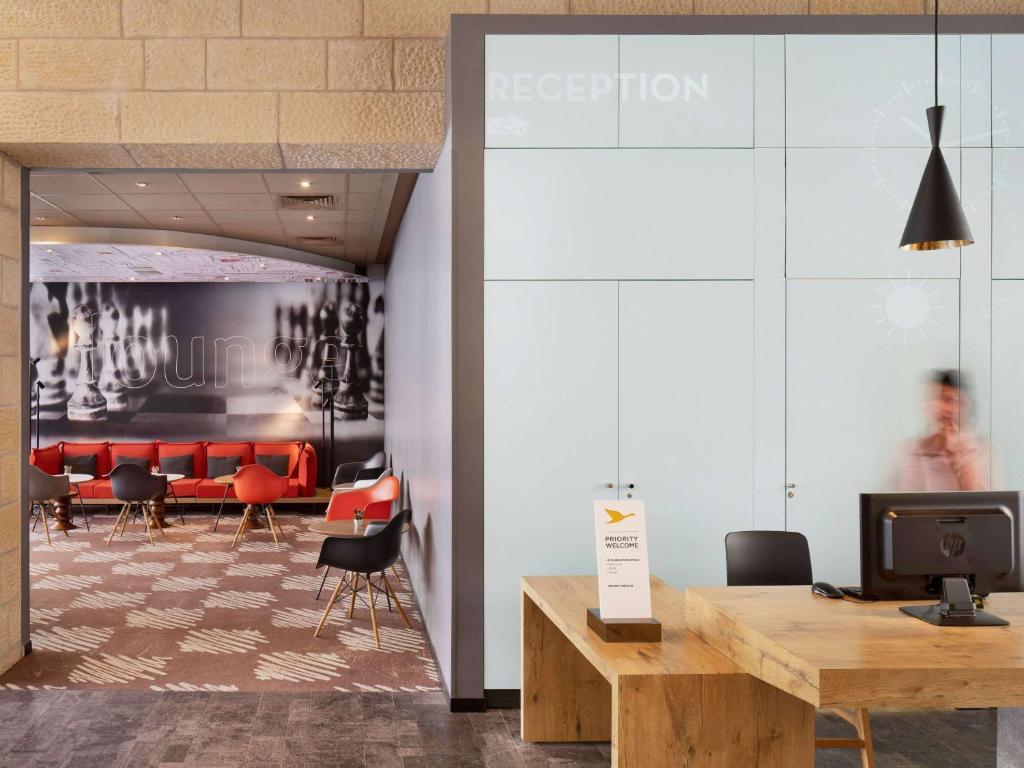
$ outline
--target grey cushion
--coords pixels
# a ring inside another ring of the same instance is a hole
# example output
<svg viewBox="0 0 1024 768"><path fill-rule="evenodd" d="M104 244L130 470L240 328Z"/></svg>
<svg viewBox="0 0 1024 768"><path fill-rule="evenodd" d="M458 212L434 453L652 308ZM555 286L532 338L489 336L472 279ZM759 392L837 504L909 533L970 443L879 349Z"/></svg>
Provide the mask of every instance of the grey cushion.
<svg viewBox="0 0 1024 768"><path fill-rule="evenodd" d="M269 469L278 475L287 477L289 473L288 469L289 459L288 455L261 455L257 454L255 458L257 463Z"/></svg>
<svg viewBox="0 0 1024 768"><path fill-rule="evenodd" d="M126 464L130 464L138 466L148 471L150 470L150 459L143 457L117 456L115 460L115 466Z"/></svg>
<svg viewBox="0 0 1024 768"><path fill-rule="evenodd" d="M226 475L235 475L237 468L241 463L241 456L207 456L207 478L214 478Z"/></svg>
<svg viewBox="0 0 1024 768"><path fill-rule="evenodd" d="M64 465L71 467L71 473L76 474L87 474L95 477L97 473L97 466L98 458L97 454L87 454L89 455L68 456L64 458Z"/></svg>
<svg viewBox="0 0 1024 768"><path fill-rule="evenodd" d="M160 459L160 464L161 472L165 474L180 474L187 478L194 478L194 468L193 455L190 453L176 456L166 456Z"/></svg>

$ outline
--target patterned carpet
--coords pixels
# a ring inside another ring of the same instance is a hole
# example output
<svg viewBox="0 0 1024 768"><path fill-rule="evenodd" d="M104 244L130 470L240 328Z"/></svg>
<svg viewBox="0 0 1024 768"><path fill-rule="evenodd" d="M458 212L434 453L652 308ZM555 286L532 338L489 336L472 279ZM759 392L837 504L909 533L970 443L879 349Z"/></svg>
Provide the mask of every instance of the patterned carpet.
<svg viewBox="0 0 1024 768"><path fill-rule="evenodd" d="M152 546L140 521L108 546L104 544L115 517L91 515L91 533L82 527L47 544L40 524L30 538L32 653L0 678L0 689L84 689L178 691L437 691L437 671L400 564L401 581L388 574L414 628L406 628L397 610L390 613L382 595L377 602L382 650L376 649L368 608L362 595L357 601L354 618L348 620L349 601L339 602L319 638L312 636L339 574L333 570L319 601L313 599L323 573L313 571L323 537L306 530L313 517L279 514L287 539L277 550L268 528L247 532L241 544L229 549L239 515L226 516L214 534L211 516L187 515L184 526L168 511L168 520L176 523Z"/></svg>

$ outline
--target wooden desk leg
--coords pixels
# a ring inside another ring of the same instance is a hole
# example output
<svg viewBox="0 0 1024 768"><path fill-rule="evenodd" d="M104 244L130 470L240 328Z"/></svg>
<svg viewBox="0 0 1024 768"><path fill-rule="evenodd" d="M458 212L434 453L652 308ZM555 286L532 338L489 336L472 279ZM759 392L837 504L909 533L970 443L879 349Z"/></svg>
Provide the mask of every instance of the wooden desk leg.
<svg viewBox="0 0 1024 768"><path fill-rule="evenodd" d="M722 675L621 676L613 694L612 768L736 768L743 766L762 768L814 768L814 707L748 675Z"/></svg>
<svg viewBox="0 0 1024 768"><path fill-rule="evenodd" d="M605 741L611 740L611 687L526 594L522 594L522 686L521 737L524 741L539 742Z"/></svg>
<svg viewBox="0 0 1024 768"><path fill-rule="evenodd" d="M1024 709L1018 708L999 708L998 713L997 744L997 768L1024 768Z"/></svg>

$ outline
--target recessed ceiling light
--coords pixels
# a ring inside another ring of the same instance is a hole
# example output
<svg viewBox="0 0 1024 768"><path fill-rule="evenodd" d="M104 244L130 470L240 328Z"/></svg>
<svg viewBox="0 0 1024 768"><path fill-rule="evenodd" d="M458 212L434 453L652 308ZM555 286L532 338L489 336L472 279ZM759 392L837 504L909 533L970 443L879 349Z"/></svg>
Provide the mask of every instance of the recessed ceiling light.
<svg viewBox="0 0 1024 768"><path fill-rule="evenodd" d="M137 279L136 277L132 276L130 276L129 279L131 281L136 281Z"/></svg>
<svg viewBox="0 0 1024 768"><path fill-rule="evenodd" d="M46 221L48 217L44 216L34 216L33 219L37 221Z"/></svg>
<svg viewBox="0 0 1024 768"><path fill-rule="evenodd" d="M299 185L303 188L308 189L311 185L310 181L306 180L302 180Z"/></svg>
<svg viewBox="0 0 1024 768"><path fill-rule="evenodd" d="M158 257L163 255L163 252L161 251L156 251L155 254L155 256L159 256Z"/></svg>
<svg viewBox="0 0 1024 768"><path fill-rule="evenodd" d="M44 252L50 253L54 253L54 249L48 248L44 250L46 251Z"/></svg>
<svg viewBox="0 0 1024 768"><path fill-rule="evenodd" d="M307 215L306 218L307 221L313 221L315 220L315 216L311 215Z"/></svg>
<svg viewBox="0 0 1024 768"><path fill-rule="evenodd" d="M229 276L224 276L223 279L225 281L231 280Z"/></svg>
<svg viewBox="0 0 1024 768"><path fill-rule="evenodd" d="M140 188L144 188L148 186L148 182L140 181L136 181L135 185Z"/></svg>
<svg viewBox="0 0 1024 768"><path fill-rule="evenodd" d="M172 220L175 221L180 221L184 218L182 216L174 215L176 216L172 216Z"/></svg>

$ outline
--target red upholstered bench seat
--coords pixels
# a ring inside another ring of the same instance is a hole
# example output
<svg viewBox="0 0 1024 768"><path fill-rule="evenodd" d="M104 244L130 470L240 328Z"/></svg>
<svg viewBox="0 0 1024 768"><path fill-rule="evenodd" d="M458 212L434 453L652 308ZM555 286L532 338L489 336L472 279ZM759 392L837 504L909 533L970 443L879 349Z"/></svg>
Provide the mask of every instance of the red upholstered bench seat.
<svg viewBox="0 0 1024 768"><path fill-rule="evenodd" d="M113 497L110 481L105 477L118 462L126 459L145 460L148 468L160 467L165 459L187 455L192 456L192 476L171 483L177 497L220 499L224 496L225 486L207 477L210 457L238 457L238 465L258 463L262 457L287 456L288 498L312 497L316 495L317 459L313 445L302 441L282 442L237 442L225 443L200 441L185 443L155 441L131 443L80 443L64 442L31 451L30 462L49 474L62 474L69 458L96 455L96 476L94 480L80 483L78 487L84 499L105 499ZM235 493L229 487L228 494L232 499Z"/></svg>

